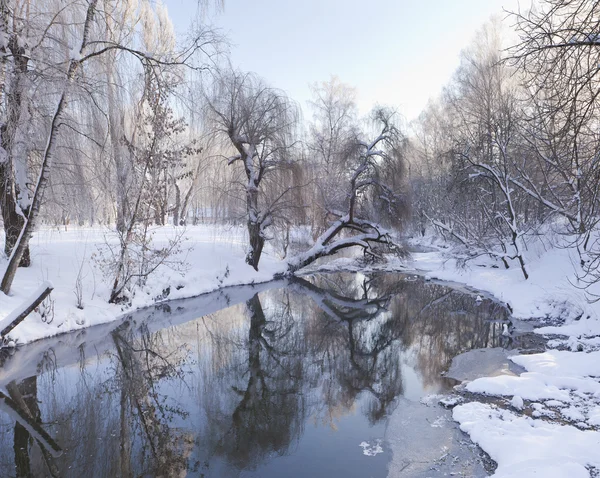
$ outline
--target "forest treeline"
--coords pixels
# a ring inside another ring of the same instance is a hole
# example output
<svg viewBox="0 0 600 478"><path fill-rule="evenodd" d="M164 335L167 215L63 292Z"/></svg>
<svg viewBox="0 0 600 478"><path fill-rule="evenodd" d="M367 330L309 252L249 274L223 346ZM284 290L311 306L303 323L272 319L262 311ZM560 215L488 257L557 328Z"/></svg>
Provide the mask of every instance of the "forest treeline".
<svg viewBox="0 0 600 478"><path fill-rule="evenodd" d="M119 247L112 248L102 262L113 284L110 302L121 301L131 283L142 281L179 246L176 237L168 247L153 248L151 230L155 225L242 224L248 231L247 264L258 269L265 242L271 241L285 258L290 247L289 273L346 247L361 247L369 258L379 255L383 247L393 250L399 236L437 234L451 242L464 260L488 255L504 267L517 267L528 277L527 250L549 232L563 234L564 242L579 251L581 284L594 284L600 279L597 205L600 143L598 105L600 57L600 7L596 1L540 0L528 12L515 12L484 25L461 55L460 65L441 95L431 101L418 119L407 125L394 109L379 107L363 118L358 112L355 90L334 77L312 86L312 100L306 109L255 74L236 70L227 59L227 38L198 21L185 38L177 38L165 7L147 0L1 0L0 5L0 199L8 264L0 289L8 294L18 267L30 263L28 242L37 225L107 225L119 237Z"/></svg>

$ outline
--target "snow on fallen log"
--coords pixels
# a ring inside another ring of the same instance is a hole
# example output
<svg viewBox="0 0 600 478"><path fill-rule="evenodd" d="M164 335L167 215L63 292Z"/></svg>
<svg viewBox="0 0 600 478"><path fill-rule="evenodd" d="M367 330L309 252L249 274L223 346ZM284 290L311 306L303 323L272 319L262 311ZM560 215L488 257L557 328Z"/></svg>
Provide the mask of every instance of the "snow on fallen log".
<svg viewBox="0 0 600 478"><path fill-rule="evenodd" d="M53 289L53 285L48 281L46 281L21 305L0 321L0 337L5 337L9 333L27 317L51 292Z"/></svg>

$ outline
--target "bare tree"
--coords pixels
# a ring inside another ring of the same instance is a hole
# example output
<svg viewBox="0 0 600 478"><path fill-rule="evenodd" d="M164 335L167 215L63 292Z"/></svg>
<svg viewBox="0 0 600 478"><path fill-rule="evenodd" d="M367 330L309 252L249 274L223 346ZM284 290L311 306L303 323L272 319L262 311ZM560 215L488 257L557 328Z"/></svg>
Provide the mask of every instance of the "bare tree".
<svg viewBox="0 0 600 478"><path fill-rule="evenodd" d="M377 191L376 196L382 204L382 209L388 209L392 216L397 216L403 207L403 201L398 191L391 188L381 180L381 173L387 163L392 165L402 161L401 148L403 137L400 131L393 123L394 113L384 109L378 109L373 114L373 118L380 129L376 138L370 142L360 141L355 144L355 152L348 160L349 168L348 172L346 200L342 211L327 211L336 218L330 225L328 229L320 235L310 249L290 259L288 263L288 273L292 274L321 257L332 255L340 250L352 247L360 247L368 255L375 255L373 245L379 243L393 246L391 235L381 224L362 215L368 210L366 198L374 199L368 192Z"/></svg>
<svg viewBox="0 0 600 478"><path fill-rule="evenodd" d="M99 0L91 0L84 9L77 1L60 8L53 4L59 11L44 12L50 23L42 26L42 37L39 43L56 42L63 46L58 39L48 33L53 28L62 28L64 21L70 21L75 34L79 38L77 46L67 52L66 71L56 80L59 87L56 96L56 102L50 114L51 121L48 127L44 149L41 155L38 177L27 216L11 255L0 286L0 290L5 293L9 292L18 266L26 252L29 241L36 227L45 191L49 181L59 140L59 130L65 123L67 105L77 86L82 85L82 66L113 52L124 52L148 68L159 66L191 64L191 58L197 51L206 51L208 47L214 43L214 37L203 32L193 39L183 50L170 52L166 51L157 52L147 48L139 48L118 42L111 36L105 36L107 30L96 27L106 22L107 10L99 8ZM53 65L54 71L63 71L65 62L63 58ZM198 68L206 68L204 64Z"/></svg>
<svg viewBox="0 0 600 478"><path fill-rule="evenodd" d="M600 79L598 67L600 60L600 5L596 2L585 2L570 0L543 0L526 13L513 12L521 42L511 52L510 58L523 74L525 83L531 93L528 123L523 126L523 138L527 146L527 155L531 160L528 168L520 164L521 177L511 182L535 200L551 215L561 217L566 223L570 234L580 251L584 282L589 284L597 282L597 243L590 240L598 224L598 181L600 177L600 136L598 132L598 96L600 92Z"/></svg>
<svg viewBox="0 0 600 478"><path fill-rule="evenodd" d="M457 177L463 184L467 195L459 199L458 206L449 211L445 220L431 216L432 222L438 230L459 243L467 252L466 258L471 259L485 254L501 260L508 269L510 260L517 260L524 276L528 278L523 252L527 227L523 223L523 193L514 187L513 180L519 175L514 164L522 152L519 148L518 128L520 121L517 105L517 89L509 69L500 61L501 39L498 22L491 22L480 31L474 44L463 52L461 66L457 71L453 83L446 91L446 102L452 126L450 133L453 143L451 152Z"/></svg>
<svg viewBox="0 0 600 478"><path fill-rule="evenodd" d="M523 127L523 137L528 146L528 155L536 166L532 169L521 168L521 179L513 181L515 185L539 202L550 212L566 219L573 233L582 235L584 250L589 238L588 232L596 225L598 204L597 183L600 173L597 154L600 149L600 136L597 132L598 98L600 91L600 77L598 73L600 58L600 38L597 33L600 26L600 7L597 2L582 2L570 0L543 0L525 14L518 12L513 13L521 42L512 49L510 59L523 73L525 84L531 93L529 113L530 119Z"/></svg>
<svg viewBox="0 0 600 478"><path fill-rule="evenodd" d="M213 117L218 133L225 137L236 153L227 159L229 165L241 163L247 181L244 185L249 246L246 262L257 270L267 235L266 231L273 223L277 216L278 210L290 189L286 189L276 197L269 197L270 182L275 176L275 172L289 168L292 163L291 149L294 145L294 133L298 118L298 112L295 104L280 91L267 86L258 78L251 74L229 71L216 78L212 95L207 98L208 112Z"/></svg>
<svg viewBox="0 0 600 478"><path fill-rule="evenodd" d="M347 161L352 154L359 133L357 111L355 101L356 93L354 89L343 83L333 75L329 81L313 84L311 88L313 99L309 102L313 113L313 121L309 124L308 151L308 161L307 168L312 180L311 197L312 195L311 214L313 225L313 232L322 233L327 226L327 211L340 209L344 203L347 191L345 186L348 167Z"/></svg>

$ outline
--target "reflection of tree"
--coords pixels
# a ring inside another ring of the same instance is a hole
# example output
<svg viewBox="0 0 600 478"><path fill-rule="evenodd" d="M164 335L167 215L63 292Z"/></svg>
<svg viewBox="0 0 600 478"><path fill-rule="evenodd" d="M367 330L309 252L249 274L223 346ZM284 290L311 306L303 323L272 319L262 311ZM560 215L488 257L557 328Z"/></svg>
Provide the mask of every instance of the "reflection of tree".
<svg viewBox="0 0 600 478"><path fill-rule="evenodd" d="M0 401L2 408L15 418L13 442L16 477L27 477L38 475L40 471L45 475L56 477L60 476L54 458L62 454L62 450L41 426L41 415L37 399L37 376L26 378L19 384L13 381L6 386L8 397L0 392ZM31 471L36 467L31 464L31 452L34 447L38 447L44 462L39 464L40 469L35 474Z"/></svg>
<svg viewBox="0 0 600 478"><path fill-rule="evenodd" d="M127 321L109 335L112 351L98 359L98 371L88 365L82 348L79 369L71 367L69 380L61 382L60 360L52 361L54 373L48 373L49 358L39 360L41 374L8 387L6 399L18 410L29 409L29 418L10 423L10 457L2 457L0 475L41 476L181 476L188 472L196 477L200 463L206 475L221 477L261 466L273 456L287 454L299 438L308 419L335 426L336 421L359 404L372 424L389 414L398 396L403 393L402 366L409 356L426 385L440 386L440 371L445 370L453 356L470 348L499 345L504 308L490 301L477 302L473 297L438 284L407 280L400 274L334 274L293 281L285 288L254 296L242 304L176 327L152 333ZM63 457L53 459L57 472L50 471L52 453L46 457L39 451L38 436L45 440L39 423L42 413L55 438L67 450ZM173 390L181 390L181 400Z"/></svg>
<svg viewBox="0 0 600 478"><path fill-rule="evenodd" d="M157 385L162 379L173 377L181 378L179 369L182 359L180 355L181 348L166 347L162 342L162 333L151 334L147 329L135 335L127 322L112 332L114 344L122 375L122 381L120 389L120 476L134 476L130 461L134 448L130 431L139 429L141 462L146 469L142 470L142 474L169 477L183 475L187 467L187 459L192 441L188 435L178 433L170 426L174 415L186 415L183 411L169 404L169 398L160 391ZM136 421L140 428L134 425Z"/></svg>
<svg viewBox="0 0 600 478"><path fill-rule="evenodd" d="M392 315L403 330L402 340L406 348L412 348L416 354L416 366L421 375L425 385L433 385L441 382L440 376L449 366L453 357L466 351L476 348L496 347L501 345L501 322L507 319L508 311L501 305L488 299L478 302L473 296L439 284L432 283L425 285L420 282L404 282L391 306Z"/></svg>
<svg viewBox="0 0 600 478"><path fill-rule="evenodd" d="M18 477L27 477L32 476L30 458L30 446L33 445L34 441L25 427L19 421L15 421L14 434L14 448L16 475ZM22 381L20 385L16 386L14 382L10 384L12 389L10 394L14 400L16 398L24 404L32 418L35 420L39 419L39 410L36 399L37 393L37 377L31 377ZM48 471L54 476L58 476L54 466L50 466ZM21 395L24 394L26 398Z"/></svg>
<svg viewBox="0 0 600 478"><path fill-rule="evenodd" d="M247 351L247 362L243 364L244 371L240 374L246 378L244 387L230 387L239 400L228 420L223 421L224 428L217 446L217 453L223 455L239 469L254 468L267 456L274 454L285 454L290 444L300 435L304 419L302 397L300 390L302 379L302 356L293 337L293 328L290 321L283 315L275 321L267 321L258 293L246 303L250 321L247 342L242 344Z"/></svg>
<svg viewBox="0 0 600 478"><path fill-rule="evenodd" d="M322 288L304 279L296 279L294 283L297 291L310 297L320 309L326 312L327 317L321 317L317 335L327 336L338 335L337 348L333 354L328 346L323 350L315 349L316 357L329 358L328 366L333 372L332 377L336 382L345 403L351 405L359 394L366 391L370 392L370 397L367 414L371 422L376 422L386 416L395 400L402 392L402 383L400 365L398 358L400 330L390 321L387 313L395 292L395 286L384 287L375 279L365 278L357 283L355 277L346 283L344 275L332 278L327 278L327 288ZM324 391L329 394L333 389L331 382ZM324 400L335 407L329 396ZM338 326L331 324L332 319ZM331 410L326 411L331 416Z"/></svg>
<svg viewBox="0 0 600 478"><path fill-rule="evenodd" d="M295 280L292 286L299 294L311 297L316 307L312 314L309 330L310 343L314 354L323 365L323 371L332 371L332 380L323 387L323 399L330 417L340 404L351 405L360 392L369 391L371 399L366 412L373 423L385 416L397 397L402 393L401 352L410 349L425 386L444 386L445 380L440 376L448 367L453 357L470 349L501 345L501 322L507 319L508 311L501 305L490 300L476 301L472 295L435 283L426 283L395 274L375 273L361 279L355 274L340 274L318 276L308 280Z"/></svg>

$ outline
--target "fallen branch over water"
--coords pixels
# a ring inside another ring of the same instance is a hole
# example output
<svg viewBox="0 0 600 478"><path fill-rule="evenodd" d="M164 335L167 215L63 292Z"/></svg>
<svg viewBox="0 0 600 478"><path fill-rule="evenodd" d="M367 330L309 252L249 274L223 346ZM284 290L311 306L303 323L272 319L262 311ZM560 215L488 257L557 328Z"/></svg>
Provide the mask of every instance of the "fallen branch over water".
<svg viewBox="0 0 600 478"><path fill-rule="evenodd" d="M53 288L52 284L49 282L44 282L36 291L32 296L0 322L0 336L5 337L18 325L52 292Z"/></svg>

